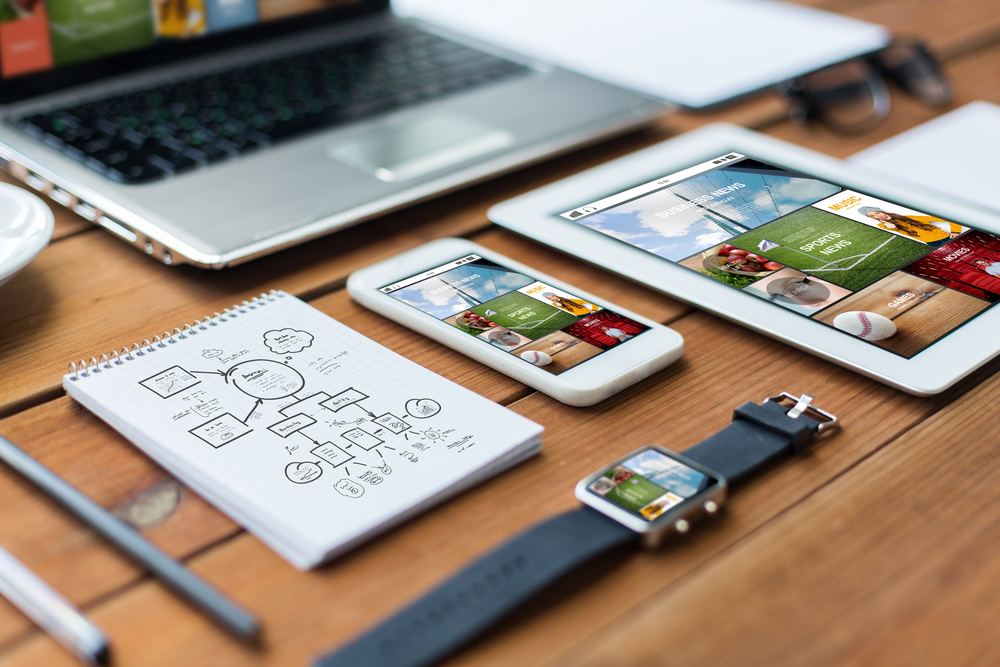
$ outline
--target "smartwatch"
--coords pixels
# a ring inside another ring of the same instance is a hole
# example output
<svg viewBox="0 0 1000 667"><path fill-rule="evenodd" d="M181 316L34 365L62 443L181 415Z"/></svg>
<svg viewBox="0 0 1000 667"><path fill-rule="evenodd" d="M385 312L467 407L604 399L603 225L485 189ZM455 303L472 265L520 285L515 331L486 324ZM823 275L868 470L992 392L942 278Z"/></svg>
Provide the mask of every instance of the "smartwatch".
<svg viewBox="0 0 1000 667"><path fill-rule="evenodd" d="M766 399L763 404L746 403L735 409L732 424L680 454L658 446L641 447L579 481L574 494L585 506L547 520L515 536L426 595L355 640L316 661L316 667L427 667L459 650L548 585L600 554L628 546L658 548L669 536L687 533L693 520L716 513L725 501L730 483L739 481L781 457L801 451L818 435L840 425L836 417L811 405L813 397L805 393L798 397L786 393Z"/></svg>

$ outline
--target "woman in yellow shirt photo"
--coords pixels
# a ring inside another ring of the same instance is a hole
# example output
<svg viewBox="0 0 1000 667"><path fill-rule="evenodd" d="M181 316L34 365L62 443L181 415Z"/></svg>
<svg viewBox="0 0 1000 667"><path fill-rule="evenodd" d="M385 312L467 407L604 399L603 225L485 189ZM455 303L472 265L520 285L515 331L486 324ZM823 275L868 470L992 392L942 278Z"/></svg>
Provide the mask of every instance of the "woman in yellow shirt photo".
<svg viewBox="0 0 1000 667"><path fill-rule="evenodd" d="M860 207L859 212L874 220L878 221L877 226L884 230L902 234L933 247L939 247L947 243L962 233L963 229L960 225L931 216L923 215L904 215L887 212L872 206Z"/></svg>
<svg viewBox="0 0 1000 667"><path fill-rule="evenodd" d="M578 317L597 312L601 308L593 304L580 299L574 299L560 296L551 292L544 292L541 297L549 300L552 305Z"/></svg>

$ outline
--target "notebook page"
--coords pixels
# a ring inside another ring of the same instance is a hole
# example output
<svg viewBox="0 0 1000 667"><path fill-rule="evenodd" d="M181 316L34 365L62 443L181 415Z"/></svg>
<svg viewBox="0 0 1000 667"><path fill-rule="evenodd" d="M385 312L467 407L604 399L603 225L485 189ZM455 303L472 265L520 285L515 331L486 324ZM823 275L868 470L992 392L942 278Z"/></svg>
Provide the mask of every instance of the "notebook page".
<svg viewBox="0 0 1000 667"><path fill-rule="evenodd" d="M255 307L247 307L233 317L118 364L110 363L86 376L63 378L67 392L298 567L311 567L340 545L352 544L401 515L448 492L466 478L506 458L522 446L536 444L542 427L388 350L290 295L277 293Z"/></svg>

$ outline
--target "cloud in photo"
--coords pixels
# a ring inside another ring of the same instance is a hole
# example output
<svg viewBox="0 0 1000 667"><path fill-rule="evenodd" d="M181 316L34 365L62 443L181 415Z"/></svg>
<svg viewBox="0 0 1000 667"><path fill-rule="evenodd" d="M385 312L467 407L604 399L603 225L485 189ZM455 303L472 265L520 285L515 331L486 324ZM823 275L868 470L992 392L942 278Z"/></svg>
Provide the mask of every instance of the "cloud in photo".
<svg viewBox="0 0 1000 667"><path fill-rule="evenodd" d="M532 283L534 279L519 273L507 270L492 263L482 262L474 262L395 291L391 295L440 319L444 319L478 304L487 302Z"/></svg>
<svg viewBox="0 0 1000 667"><path fill-rule="evenodd" d="M444 319L468 308L470 304L460 297L455 291L450 289L441 292L433 293L438 289L447 286L436 278L432 278L391 293L392 296L420 309L439 319Z"/></svg>
<svg viewBox="0 0 1000 667"><path fill-rule="evenodd" d="M625 203L580 221L583 225L669 260L677 261L684 259L746 231L759 227L837 192L839 187L813 179L767 173L744 172L722 169L690 179L677 185ZM700 205L661 218L656 214L735 184L744 186L707 201Z"/></svg>

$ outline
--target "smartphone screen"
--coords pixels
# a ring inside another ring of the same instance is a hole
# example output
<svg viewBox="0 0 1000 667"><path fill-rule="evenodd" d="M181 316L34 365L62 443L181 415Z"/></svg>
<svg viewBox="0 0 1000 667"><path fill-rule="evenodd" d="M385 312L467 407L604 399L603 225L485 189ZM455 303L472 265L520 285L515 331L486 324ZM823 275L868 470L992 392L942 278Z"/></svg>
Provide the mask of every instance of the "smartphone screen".
<svg viewBox="0 0 1000 667"><path fill-rule="evenodd" d="M649 327L601 306L474 254L470 254L383 287L378 290L410 305L481 341L551 373L558 375L615 347L621 346L648 331Z"/></svg>
<svg viewBox="0 0 1000 667"><path fill-rule="evenodd" d="M717 281L908 359L1000 302L1000 237L924 211L916 210L739 153L726 153L701 164L603 197L556 215L681 266L707 280Z"/></svg>

